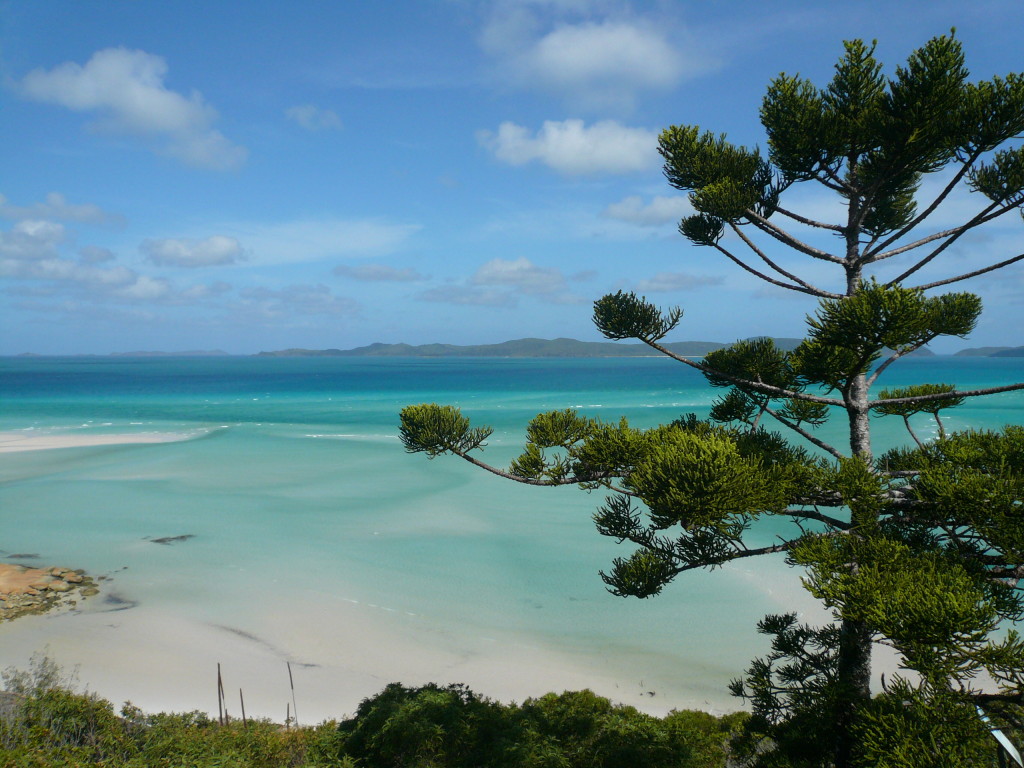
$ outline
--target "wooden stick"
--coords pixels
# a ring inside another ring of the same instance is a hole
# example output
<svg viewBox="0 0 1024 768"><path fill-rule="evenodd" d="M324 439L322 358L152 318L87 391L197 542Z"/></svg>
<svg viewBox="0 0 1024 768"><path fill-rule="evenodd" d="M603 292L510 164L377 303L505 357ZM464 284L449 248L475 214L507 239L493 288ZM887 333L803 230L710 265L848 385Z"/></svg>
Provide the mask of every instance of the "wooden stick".
<svg viewBox="0 0 1024 768"><path fill-rule="evenodd" d="M223 684L221 672L221 666L219 662L217 665L217 681L218 703L218 722L222 727L224 724L224 703Z"/></svg>
<svg viewBox="0 0 1024 768"><path fill-rule="evenodd" d="M243 693L240 687L239 692L241 709L243 722L243 726L247 727L247 720L244 705L244 698Z"/></svg>
<svg viewBox="0 0 1024 768"><path fill-rule="evenodd" d="M292 710L294 714L296 728L299 725L297 715L297 705L295 701L295 691L290 662L286 662L287 666L292 696Z"/></svg>

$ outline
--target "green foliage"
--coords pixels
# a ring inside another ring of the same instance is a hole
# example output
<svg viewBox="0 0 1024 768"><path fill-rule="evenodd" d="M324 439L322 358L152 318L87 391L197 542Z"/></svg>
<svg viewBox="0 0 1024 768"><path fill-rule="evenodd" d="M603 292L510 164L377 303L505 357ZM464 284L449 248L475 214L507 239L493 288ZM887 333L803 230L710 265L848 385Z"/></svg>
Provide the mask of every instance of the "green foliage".
<svg viewBox="0 0 1024 768"><path fill-rule="evenodd" d="M739 422L751 425L759 414L759 404L756 399L735 387L724 396L714 401L709 414L711 420L721 423Z"/></svg>
<svg viewBox="0 0 1024 768"><path fill-rule="evenodd" d="M767 656L753 660L745 675L731 682L730 689L733 694L751 701L755 714L745 725L744 731L735 746L751 768L815 768L828 764L832 747L831 741L822 737L834 720L838 684L835 670L841 629L835 624L817 628L798 623L796 614L767 615L758 624L758 632L772 637L771 650Z"/></svg>
<svg viewBox="0 0 1024 768"><path fill-rule="evenodd" d="M734 379L738 378L747 381L753 381L780 388L791 388L798 385L798 380L789 364L788 354L777 347L772 339L762 337L756 339L740 341L728 347L708 353L704 359L705 376L711 385L717 387L727 387L738 386L743 391L754 393L758 391L747 385L737 385ZM734 378L726 378L719 374L727 374Z"/></svg>
<svg viewBox="0 0 1024 768"><path fill-rule="evenodd" d="M799 399L788 399L780 411L780 415L798 425L805 423L812 427L819 427L827 421L829 416L829 408L826 404Z"/></svg>
<svg viewBox="0 0 1024 768"><path fill-rule="evenodd" d="M437 768L708 768L725 766L729 736L745 721L742 714L719 719L703 713L674 712L663 718L652 717L628 706L616 705L588 690L547 695L525 701L521 706L497 704L460 685L440 686L433 684L413 688L391 683L380 694L362 701L354 717L339 724L339 755L351 757L368 766L411 766Z"/></svg>
<svg viewBox="0 0 1024 768"><path fill-rule="evenodd" d="M339 727L345 754L370 765L393 766L449 766L456 768L484 765L511 765L507 754L516 746L510 740L502 706L479 696L464 686L454 685L443 688L433 684L414 689L394 683L387 686L382 693L361 703L354 718L342 722Z"/></svg>
<svg viewBox="0 0 1024 768"><path fill-rule="evenodd" d="M957 406L963 403L966 398L960 397L955 398L875 405L874 410L878 415L897 415L907 417L921 413L937 414L940 410ZM878 395L879 400L911 398L954 392L956 386L947 384L923 384L901 388L881 390Z"/></svg>
<svg viewBox="0 0 1024 768"><path fill-rule="evenodd" d="M864 375L885 349L904 351L918 347L942 335L966 335L973 329L981 309L980 299L971 294L963 293L926 298L920 290L900 288L871 281L855 293L838 300L823 299L814 317L808 317L809 336L791 355L794 370L807 380L824 385L831 389L844 389L852 378Z"/></svg>
<svg viewBox="0 0 1024 768"><path fill-rule="evenodd" d="M485 446L485 440L494 432L489 428L471 428L469 420L461 414L460 410L451 406L440 406L436 404L422 404L405 407L401 413L400 436L407 452L424 452L431 458L450 452L464 453Z"/></svg>
<svg viewBox="0 0 1024 768"><path fill-rule="evenodd" d="M672 558L664 553L651 549L639 549L627 558L614 558L611 571L600 574L612 594L623 597L628 596L636 597L641 599L657 595L679 572ZM601 517L599 511L597 524L599 533L614 530L613 525Z"/></svg>
<svg viewBox="0 0 1024 768"><path fill-rule="evenodd" d="M146 715L128 703L117 716L111 703L93 694L76 692L67 686L73 685L52 660L42 655L34 657L30 671L7 670L4 674L8 694L14 697L8 707L0 707L0 768L107 766L111 768L148 768L152 766L188 768L356 768L353 759L338 754L338 731L333 723L311 728L287 730L267 721L234 722L223 727L200 712Z"/></svg>
<svg viewBox="0 0 1024 768"><path fill-rule="evenodd" d="M704 213L700 213L683 218L678 227L678 231L695 245L706 246L715 246L724 234L724 225L722 220ZM628 336L624 338L632 338Z"/></svg>
<svg viewBox="0 0 1024 768"><path fill-rule="evenodd" d="M673 127L662 132L659 141L659 150L665 159L665 173L670 183L680 189L693 191L690 198L698 220L734 222L744 217L747 210L768 203L773 197L771 168L758 153L729 143L723 135L717 137L709 132L702 132L695 126Z"/></svg>
<svg viewBox="0 0 1024 768"><path fill-rule="evenodd" d="M661 339L677 326L682 316L682 310L675 308L664 314L644 297L639 298L633 293L620 291L615 294L610 294L595 302L593 316L594 323L598 329L606 338L618 340L632 338L649 342Z"/></svg>
<svg viewBox="0 0 1024 768"><path fill-rule="evenodd" d="M952 33L926 42L888 77L870 44L849 40L825 87L783 73L771 82L760 113L768 139L768 157L695 125L669 126L658 141L669 184L687 193L696 213L681 220L679 230L692 244L712 247L767 282L821 299L803 342L789 353L762 339L739 342L693 363L713 386L725 389L705 421L691 413L655 430L589 421L577 414L544 414L530 427L526 448L507 476L540 484L573 484L607 494L593 518L599 532L633 547L601 576L614 594L649 598L685 571L778 552L805 570L805 585L834 615L833 626L800 626L793 615L768 616L759 629L773 638L770 655L756 660L732 691L750 700L754 710L743 739L750 766L781 767L970 765L979 761L985 737L971 703L999 703L1004 725L1024 731L1024 643L1002 625L1024 617L1024 427L946 435L939 413L985 391L962 392L947 384L923 384L869 394L890 364L941 336L964 336L974 330L982 304L973 293L928 294L930 290L980 273L960 274L913 287L905 282L978 227L1024 205L1024 77L1016 73L971 84L960 44ZM679 308L664 313L644 298L620 291L595 302L594 323L608 339L638 339L655 348L682 318ZM815 221L785 207L784 196L793 184L814 182L837 197L844 213L839 221ZM914 232L960 184L983 197L976 216L946 229ZM874 460L871 438L871 413L902 417L917 447L897 448ZM841 295L814 284L775 254L780 244L787 252L834 264L843 283ZM871 650L874 643L892 648L906 672L872 699ZM833 445L809 431L822 424L834 408L846 412L848 443ZM791 221L837 236L838 252L822 251L786 229ZM939 439L926 444L912 431L910 419L922 413L935 418ZM871 274L880 262L913 259L887 272L899 276L882 283ZM774 421L811 447L796 447L763 426ZM937 197L923 198L925 176L940 172ZM459 431L415 445L458 446ZM1013 256L980 272L1013 264ZM724 241L726 226L740 237Z"/></svg>
<svg viewBox="0 0 1024 768"><path fill-rule="evenodd" d="M950 690L917 687L898 677L864 709L854 730L861 747L860 765L884 768L958 768L993 764L994 741L970 703Z"/></svg>
<svg viewBox="0 0 1024 768"><path fill-rule="evenodd" d="M729 518L753 514L761 510L776 510L785 505L785 498L774 482L776 478L764 470L759 461L740 455L733 441L718 435L699 436L681 431L666 434L666 440L656 445L636 465L625 482L626 487L636 492L649 507L652 525L659 530L678 524L688 530L697 527L719 528L730 524Z"/></svg>

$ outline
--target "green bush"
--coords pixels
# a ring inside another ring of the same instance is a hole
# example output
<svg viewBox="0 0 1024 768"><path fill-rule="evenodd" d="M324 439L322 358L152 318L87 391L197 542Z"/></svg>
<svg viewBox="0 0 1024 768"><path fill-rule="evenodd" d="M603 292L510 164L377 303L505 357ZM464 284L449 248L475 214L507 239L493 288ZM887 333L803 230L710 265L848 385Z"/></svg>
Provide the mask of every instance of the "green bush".
<svg viewBox="0 0 1024 768"><path fill-rule="evenodd" d="M7 670L3 675L6 693L0 700L0 768L30 768L104 766L111 768L421 768L713 768L725 767L729 741L746 716L741 714L718 718L702 712L681 711L659 718L610 701L588 690L548 695L506 706L478 695L463 685L407 687L395 683L362 702L352 719L292 730L264 720L221 725L202 712L147 714L127 703L117 715L111 703L93 694L74 692L73 683L48 657L38 657L29 672Z"/></svg>
<svg viewBox="0 0 1024 768"><path fill-rule="evenodd" d="M339 756L350 756L369 768L588 768L708 768L725 765L728 741L746 715L717 718L706 713L674 712L663 719L647 715L630 706L616 705L588 690L549 695L525 701L521 706L499 704L479 696L461 684L443 687L432 684L413 689L392 683L378 695L362 701L354 717L339 724Z"/></svg>

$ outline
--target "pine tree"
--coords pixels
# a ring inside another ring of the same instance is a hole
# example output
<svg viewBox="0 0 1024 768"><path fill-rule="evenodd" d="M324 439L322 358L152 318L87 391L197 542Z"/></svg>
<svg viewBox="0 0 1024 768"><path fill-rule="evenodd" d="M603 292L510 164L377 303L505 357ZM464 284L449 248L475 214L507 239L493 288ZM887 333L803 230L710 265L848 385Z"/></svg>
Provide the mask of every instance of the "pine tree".
<svg viewBox="0 0 1024 768"><path fill-rule="evenodd" d="M608 339L636 339L698 371L723 392L705 421L691 415L647 431L596 420L570 410L540 414L528 424L525 451L504 471L473 456L491 434L452 407L426 403L403 409L400 434L409 452L454 454L505 478L536 485L575 484L607 495L594 517L599 532L635 547L601 576L615 595L649 598L683 572L780 552L805 571L804 586L831 611L835 622L821 627L800 625L793 614L766 616L758 629L772 638L772 651L732 684L732 692L749 700L755 712L749 737L752 764L767 766L957 766L994 753L995 745L976 711L980 705L1002 727L1021 729L1024 700L1024 643L1011 627L1024 613L1024 427L946 434L939 414L977 396L1024 388L1024 383L971 391L934 383L870 393L891 364L941 336L967 336L975 326L982 302L969 292L936 294L935 289L1013 265L1024 253L1009 256L980 269L914 285L914 277L969 233L1024 206L1024 78L1018 74L969 83L961 46L952 34L929 40L887 79L871 45L849 41L826 87L783 74L771 81L760 112L768 143L767 156L695 126L671 126L659 136L668 182L688 194L695 213L680 221L680 233L695 246L710 248L767 283L818 299L804 342L788 353L765 338L741 342L695 361L672 354L660 341L681 322L682 310L662 311L642 297L620 291L594 302L594 323ZM783 206L788 191L809 182L841 198L845 221L819 222ZM841 269L842 287L831 291L786 268L773 255L780 247ZM957 226L936 230L928 220L956 188L965 186L977 195L977 213ZM901 418L910 430L911 446L873 455L871 415ZM871 650L876 643L894 648L905 671L871 695ZM849 445L831 445L814 433L836 411L846 412ZM769 546L750 546L751 533L767 518L788 521L791 531ZM910 427L911 415L931 413L939 425L938 439L923 443ZM825 251L794 235L794 225L834 235L841 247ZM919 200L922 180L930 176L940 184L935 198ZM905 266L895 278L879 279L881 265Z"/></svg>

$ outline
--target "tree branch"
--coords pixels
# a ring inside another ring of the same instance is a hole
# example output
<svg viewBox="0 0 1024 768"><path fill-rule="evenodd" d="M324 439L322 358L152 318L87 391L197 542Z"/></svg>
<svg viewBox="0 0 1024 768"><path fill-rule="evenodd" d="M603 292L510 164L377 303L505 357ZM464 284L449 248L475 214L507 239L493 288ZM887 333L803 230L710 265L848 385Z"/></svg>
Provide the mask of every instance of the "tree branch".
<svg viewBox="0 0 1024 768"><path fill-rule="evenodd" d="M732 561L746 558L772 554L785 551L792 547L793 542L787 541L782 544L763 547L755 549L746 549L737 551L732 554L724 556L713 563L701 562L688 564L673 570L678 574L690 570L712 566L719 566Z"/></svg>
<svg viewBox="0 0 1024 768"><path fill-rule="evenodd" d="M843 226L821 222L807 218L776 205L774 210L779 213L805 225L818 228L826 229L840 233L844 232Z"/></svg>
<svg viewBox="0 0 1024 768"><path fill-rule="evenodd" d="M753 241L748 238L739 226L730 221L730 226L735 233L740 237L747 246L775 271L807 289L807 292L819 297L830 298L841 298L838 294L825 291L810 284L793 274L785 270L779 266L766 255Z"/></svg>
<svg viewBox="0 0 1024 768"><path fill-rule="evenodd" d="M902 357L906 356L921 348L935 338L934 337L924 340L901 351L897 351L889 358L880 365L866 383L869 388L874 384L882 373L894 362Z"/></svg>
<svg viewBox="0 0 1024 768"><path fill-rule="evenodd" d="M815 248L801 241L775 225L752 209L747 209L743 214L749 221L763 231L795 250L818 259L838 264L842 264L844 260Z"/></svg>
<svg viewBox="0 0 1024 768"><path fill-rule="evenodd" d="M920 291L964 280L992 271L999 269L1024 259L1024 252L1004 261L970 273L963 274L959 276L943 280L937 281L917 287Z"/></svg>
<svg viewBox="0 0 1024 768"><path fill-rule="evenodd" d="M926 209L905 226L891 236L877 247L876 253L883 250L899 240L934 212L966 174L973 163L980 155L981 151L975 151L963 164L953 178Z"/></svg>
<svg viewBox="0 0 1024 768"><path fill-rule="evenodd" d="M476 466L500 477L524 484L536 486L551 486L576 485L584 483L599 482L617 476L610 473L599 474L589 477L574 476L556 480L550 478L546 479L527 478L519 476L479 460L469 454L451 450L454 454Z"/></svg>
<svg viewBox="0 0 1024 768"><path fill-rule="evenodd" d="M841 520L817 511L802 510L798 511L790 509L785 513L792 517L799 517L818 521L842 530L848 530L852 528L851 524Z"/></svg>
<svg viewBox="0 0 1024 768"><path fill-rule="evenodd" d="M792 430L796 432L813 444L832 455L836 458L841 460L847 458L837 450L837 449L812 435L797 424L784 417L765 405L764 410L775 419Z"/></svg>
<svg viewBox="0 0 1024 768"><path fill-rule="evenodd" d="M775 279L762 272L753 268L734 255L719 243L715 243L713 247L743 269L753 274L764 281L785 289L792 290L811 295L838 298L837 294L829 294L824 292L816 293L816 289L805 288L798 285L791 285Z"/></svg>
<svg viewBox="0 0 1024 768"><path fill-rule="evenodd" d="M861 259L860 263L867 264L878 262L907 252L923 246L940 239L954 235L958 235L963 234L966 230L966 225L934 233L913 242L887 252L869 256Z"/></svg>
<svg viewBox="0 0 1024 768"><path fill-rule="evenodd" d="M918 447L918 448L923 450L924 446L912 428L909 421L909 416L903 414L902 418L907 429L910 435Z"/></svg>
<svg viewBox="0 0 1024 768"><path fill-rule="evenodd" d="M927 256L922 259L895 279L888 282L887 285L898 284L914 273L922 268L939 255L947 248L954 243L964 234L974 227L987 222L1008 211L1015 210L1015 206L1006 206L995 214L985 217L980 214L958 230Z"/></svg>
<svg viewBox="0 0 1024 768"><path fill-rule="evenodd" d="M801 392L781 388L759 382L752 381L721 372L711 368L703 363L698 363L671 351L653 339L641 338L639 340L668 357L701 371L756 391L782 398L798 399L838 406L844 406L844 402L838 399L806 394Z"/></svg>
<svg viewBox="0 0 1024 768"><path fill-rule="evenodd" d="M867 405L868 409L884 404L898 404L937 401L963 397L972 397L1024 389L1024 383L1016 383L1009 385L991 388L963 391L956 391L910 397L868 401Z"/></svg>

